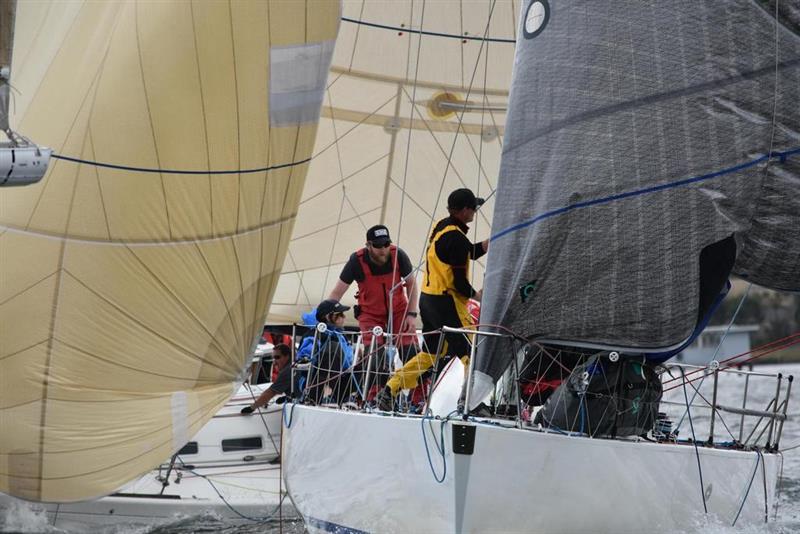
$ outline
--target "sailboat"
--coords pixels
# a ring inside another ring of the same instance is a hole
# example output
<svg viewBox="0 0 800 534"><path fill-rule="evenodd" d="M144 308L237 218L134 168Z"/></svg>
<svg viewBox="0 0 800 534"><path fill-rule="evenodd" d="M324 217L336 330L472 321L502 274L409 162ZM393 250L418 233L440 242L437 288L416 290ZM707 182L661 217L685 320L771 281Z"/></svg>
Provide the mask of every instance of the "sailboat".
<svg viewBox="0 0 800 534"><path fill-rule="evenodd" d="M799 199L792 191L800 176L800 92L800 35L795 3L730 2L722 6L702 3L611 2L599 10L583 3L533 0L520 3L512 83L486 273L481 325L460 332L473 337L474 357L464 384L464 409L447 390L434 389L425 415L345 411L297 404L288 407L284 428L284 476L291 498L311 531L564 532L627 532L695 529L709 520L736 525L768 522L774 513L781 460L779 438L791 387L778 375L775 395L767 408L736 410L710 398L711 424L709 439L657 431L657 403L642 404L616 390L609 397L613 418L650 411L652 415L627 432L615 427L596 433L583 423L593 378L613 368L633 370L659 392L671 380L688 389L687 371L664 363L701 332L733 273L755 284L787 291L800 291ZM521 342L549 359L560 350L580 351L593 360L573 373L550 398L566 399L572 386L577 407L573 426L556 425L553 418L524 418L519 394L508 396L519 410L511 418L479 417L470 411L510 375L514 385L525 352L514 350ZM747 443L715 439L714 422L724 410L769 420L769 432ZM410 30L442 40L448 32L420 24ZM436 403L442 393L450 404ZM616 411L624 400L630 409Z"/></svg>
<svg viewBox="0 0 800 534"><path fill-rule="evenodd" d="M341 9L339 2L95 2L14 2L13 59L3 77L4 91L12 95L7 117L17 132L53 149L49 167L41 180L0 191L0 493L26 500L50 503L79 503L113 493L182 451L239 389L260 335L291 234L314 140Z"/></svg>

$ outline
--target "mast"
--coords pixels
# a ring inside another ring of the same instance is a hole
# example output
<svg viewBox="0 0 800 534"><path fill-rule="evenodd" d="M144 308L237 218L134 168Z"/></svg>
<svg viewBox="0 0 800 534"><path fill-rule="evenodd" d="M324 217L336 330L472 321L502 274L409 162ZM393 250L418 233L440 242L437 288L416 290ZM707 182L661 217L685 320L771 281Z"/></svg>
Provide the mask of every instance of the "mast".
<svg viewBox="0 0 800 534"><path fill-rule="evenodd" d="M16 0L0 0L0 129L7 132L9 128L8 118L9 96L9 87L10 71L13 47L14 23L16 8Z"/></svg>
<svg viewBox="0 0 800 534"><path fill-rule="evenodd" d="M4 132L9 142L0 143L0 186L18 186L34 184L40 181L46 172L51 153L49 148L39 146L13 131L10 126L9 115L9 108L11 93L10 75L13 52L15 18L17 4L16 0L0 0L0 129Z"/></svg>

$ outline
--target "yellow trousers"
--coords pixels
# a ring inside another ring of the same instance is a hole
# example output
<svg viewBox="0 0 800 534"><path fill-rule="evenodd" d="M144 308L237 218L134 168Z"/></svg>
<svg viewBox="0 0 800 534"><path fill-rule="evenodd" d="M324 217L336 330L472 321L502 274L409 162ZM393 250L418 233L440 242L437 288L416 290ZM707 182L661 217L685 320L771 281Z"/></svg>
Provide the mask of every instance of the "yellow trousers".
<svg viewBox="0 0 800 534"><path fill-rule="evenodd" d="M427 352L421 352L412 358L388 380L387 385L390 388L392 396L396 396L401 389L410 389L416 387L419 377L434 365L436 361L436 356ZM469 356L464 356L460 358L466 367L469 365Z"/></svg>

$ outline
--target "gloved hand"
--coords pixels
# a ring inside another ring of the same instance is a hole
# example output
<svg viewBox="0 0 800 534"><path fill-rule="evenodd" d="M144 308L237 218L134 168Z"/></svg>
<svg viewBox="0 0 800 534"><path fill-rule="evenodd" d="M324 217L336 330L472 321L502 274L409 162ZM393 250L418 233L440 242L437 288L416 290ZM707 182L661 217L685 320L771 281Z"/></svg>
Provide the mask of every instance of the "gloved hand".
<svg viewBox="0 0 800 534"><path fill-rule="evenodd" d="M242 414L249 415L253 413L254 412L254 408L251 406L246 406L239 412Z"/></svg>
<svg viewBox="0 0 800 534"><path fill-rule="evenodd" d="M285 396L280 396L282 397L277 398L274 402L279 405L284 404L289 399Z"/></svg>

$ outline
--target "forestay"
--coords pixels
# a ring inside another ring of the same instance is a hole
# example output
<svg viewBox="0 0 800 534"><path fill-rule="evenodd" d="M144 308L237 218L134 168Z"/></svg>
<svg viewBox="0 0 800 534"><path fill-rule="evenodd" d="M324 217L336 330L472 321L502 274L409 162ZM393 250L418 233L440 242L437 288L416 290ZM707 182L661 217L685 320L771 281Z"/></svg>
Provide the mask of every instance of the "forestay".
<svg viewBox="0 0 800 534"><path fill-rule="evenodd" d="M190 438L231 395L261 330L283 260L303 187L340 15L339 2L51 2L20 2L17 7L13 65L14 99L11 107L13 123L20 132L54 149L56 159L41 184L0 192L0 491L27 499L47 501L76 501L106 494L168 458Z"/></svg>
<svg viewBox="0 0 800 534"><path fill-rule="evenodd" d="M343 18L328 82L317 141L288 254L270 312L271 321L293 321L328 295L350 254L364 245L366 229L380 223L388 225L393 241L406 251L415 267L421 259L432 223L446 215L446 197L454 188L467 187L490 200L473 222L470 235L479 240L488 236L496 177L499 167L520 2L516 0L457 0L369 2L356 0L344 2ZM479 288L483 267L477 264L473 275ZM343 300L353 305L354 287Z"/></svg>
<svg viewBox="0 0 800 534"><path fill-rule="evenodd" d="M797 1L673 2L610 2L599 9L583 2L525 1L521 20L482 312L482 322L503 325L524 336L564 343L598 345L642 351L674 347L688 338L732 272L760 285L785 290L800 290L800 152L800 5ZM507 366L512 356L493 354L493 343L483 344L476 364L478 388L492 384Z"/></svg>

